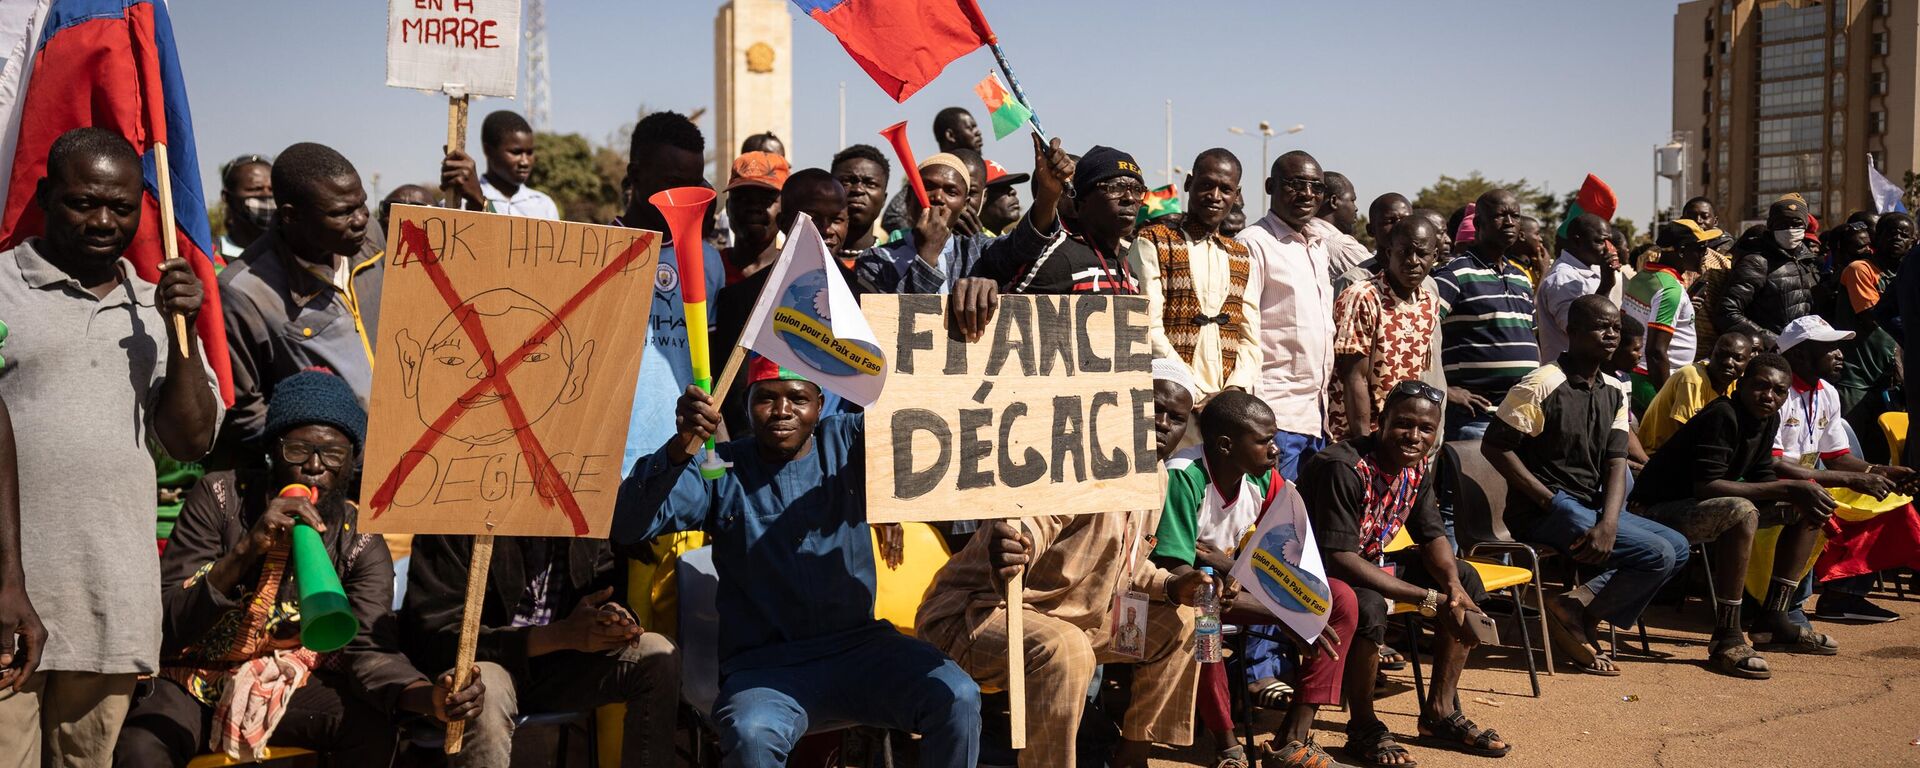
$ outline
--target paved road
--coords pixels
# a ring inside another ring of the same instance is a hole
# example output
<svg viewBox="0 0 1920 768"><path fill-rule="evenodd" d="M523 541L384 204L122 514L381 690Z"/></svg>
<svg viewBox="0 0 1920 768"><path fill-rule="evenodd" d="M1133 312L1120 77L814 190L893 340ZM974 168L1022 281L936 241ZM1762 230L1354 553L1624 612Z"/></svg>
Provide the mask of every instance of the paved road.
<svg viewBox="0 0 1920 768"><path fill-rule="evenodd" d="M1698 599L1688 604L1688 612L1657 606L1650 614L1653 651L1668 658L1625 657L1621 677L1605 678L1566 672L1542 679L1542 699L1530 699L1522 659L1502 649L1492 649L1464 672L1461 696L1469 715L1515 743L1515 751L1503 760L1481 759L1412 743L1406 745L1424 768L1487 768L1605 766L1713 767L1830 766L1920 766L1920 659L1920 594L1904 599L1876 595L1879 603L1904 614L1904 620L1878 625L1853 626L1814 622L1841 642L1841 654L1832 658L1767 654L1775 676L1767 681L1738 680L1709 672L1703 665L1709 617ZM1405 689L1379 701L1382 718L1402 737L1414 734L1416 707L1409 674L1394 677ZM1332 748L1342 744L1346 713L1327 708L1316 725L1316 739ZM1212 765L1203 751L1161 749L1154 766ZM1260 721L1270 735L1277 716Z"/></svg>

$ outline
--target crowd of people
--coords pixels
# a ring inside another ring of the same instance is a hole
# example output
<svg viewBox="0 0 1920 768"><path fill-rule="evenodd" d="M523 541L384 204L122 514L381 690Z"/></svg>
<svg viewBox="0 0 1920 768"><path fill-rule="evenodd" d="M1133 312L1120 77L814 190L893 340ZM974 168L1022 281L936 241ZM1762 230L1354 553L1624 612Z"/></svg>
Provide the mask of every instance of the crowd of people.
<svg viewBox="0 0 1920 768"><path fill-rule="evenodd" d="M854 724L912 732L921 765L1076 766L1091 686L1101 669L1131 668L1109 765L1145 767L1152 744L1190 745L1202 730L1216 766L1414 766L1410 743L1500 758L1516 743L1461 711L1457 683L1489 627L1460 488L1473 464L1505 479L1502 525L1517 540L1565 557L1575 575L1544 604L1558 660L1596 676L1633 672L1603 641L1603 625L1631 629L1695 553L1710 556L1714 625L1703 663L1730 678L1767 679L1782 654L1838 654L1809 618L1883 622L1899 616L1867 600L1877 571L1920 565L1920 521L1909 506L1869 519L1835 512L1911 489L1914 463L1891 455L1877 418L1902 409L1903 327L1920 312L1920 269L1901 267L1917 236L1910 216L1862 213L1825 232L1795 195L1771 203L1763 224L1729 235L1710 201L1696 198L1640 248L1592 213L1556 225L1526 215L1513 192L1494 188L1458 212L1421 209L1390 191L1360 210L1354 184L1303 151L1286 152L1253 180L1227 149L1200 152L1184 184L1184 210L1147 218L1142 170L1126 151L1098 144L1077 155L1035 136L1029 173L988 161L972 114L950 107L932 124L940 152L917 160L924 208L880 149L857 143L822 168L792 169L778 136L754 135L726 172L723 207L698 248L716 310L712 328L687 328L675 279L662 279L636 343L645 343L611 538L512 538L493 549L470 685L456 689L453 671L475 542L468 536L413 536L400 597L389 542L356 526L391 206L408 203L558 219L554 199L527 184L538 160L528 122L504 110L484 119L481 158L448 152L438 191L408 184L372 204L352 162L318 142L238 158L221 169L223 272L212 286L175 261L148 283L123 256L142 223L142 160L119 134L83 127L58 138L33 197L46 226L0 261L0 755L28 765L180 765L206 751L255 759L271 744L324 751L338 764L382 764L439 723L466 721L469 736L453 765L508 765L517 715L625 704L621 765L672 766L688 722L669 580L631 581L628 564L671 562L701 532L719 578L718 698L701 720L729 766L785 766L809 733ZM945 294L954 335L980 339L1003 293L1140 295L1148 301L1156 436L1167 494L1128 513L940 524L950 556L920 605L911 637L874 615L877 572L901 565L900 529L865 523L864 420L859 408L764 358L747 365L725 403L693 384L687 334L704 332L731 347L800 213L812 219L857 294ZM1300 638L1227 577L1248 532L1281 497L1304 506L1331 588L1326 631ZM634 127L615 225L667 231L654 192L705 184L705 136L687 116L659 111ZM360 628L340 651L306 650L289 536L300 524L319 532ZM1373 706L1383 670L1406 664L1388 631L1394 604L1410 607L1433 629L1431 683L1412 723L1389 724ZM1009 685L1006 585L1023 573L1027 747L1012 757L981 738L1002 716L982 698ZM1230 621L1255 627L1234 667L1194 659L1194 606L1209 586L1223 594ZM180 334L218 291L235 395L228 408L198 339ZM1259 755L1233 737L1239 694L1285 715ZM1319 709L1346 703L1343 763L1313 739ZM716 434L731 472L703 479L692 448ZM1263 184L1272 205L1247 221L1246 184Z"/></svg>

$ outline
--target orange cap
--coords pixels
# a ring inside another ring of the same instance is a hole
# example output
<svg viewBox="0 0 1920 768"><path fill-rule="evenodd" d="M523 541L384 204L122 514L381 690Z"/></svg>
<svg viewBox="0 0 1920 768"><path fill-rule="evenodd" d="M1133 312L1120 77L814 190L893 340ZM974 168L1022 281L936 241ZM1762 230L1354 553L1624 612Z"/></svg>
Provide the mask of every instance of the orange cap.
<svg viewBox="0 0 1920 768"><path fill-rule="evenodd" d="M790 165L785 157L769 152L755 151L741 154L733 162L726 190L730 191L743 186L758 186L780 191L790 173Z"/></svg>

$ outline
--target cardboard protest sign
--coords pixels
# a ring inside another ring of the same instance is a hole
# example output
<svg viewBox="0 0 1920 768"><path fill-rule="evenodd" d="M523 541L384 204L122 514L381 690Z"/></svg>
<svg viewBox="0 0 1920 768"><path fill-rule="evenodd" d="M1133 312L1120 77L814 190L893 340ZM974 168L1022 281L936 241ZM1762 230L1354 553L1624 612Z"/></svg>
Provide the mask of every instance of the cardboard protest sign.
<svg viewBox="0 0 1920 768"><path fill-rule="evenodd" d="M886 358L876 337L810 217L801 212L747 322L741 344L850 401L870 407L880 395L887 380Z"/></svg>
<svg viewBox="0 0 1920 768"><path fill-rule="evenodd" d="M367 532L606 537L623 468L621 461L651 298L661 237L657 232L425 207L395 206L386 262L363 479L363 523Z"/></svg>
<svg viewBox="0 0 1920 768"><path fill-rule="evenodd" d="M1290 482L1279 488L1261 515L1260 520L1240 548L1230 575L1276 617L1280 619L1301 638L1312 639L1322 631L1328 622L1332 600L1321 556L1301 498Z"/></svg>
<svg viewBox="0 0 1920 768"><path fill-rule="evenodd" d="M464 95L515 97L517 85L521 0L389 0L387 63L387 85Z"/></svg>
<svg viewBox="0 0 1920 768"><path fill-rule="evenodd" d="M1159 507L1161 486L1156 457L1146 298L1105 296L1002 296L991 330L974 344L952 339L946 329L945 295L877 295L865 297L862 307L890 367L888 385L866 416L866 461L869 522L926 521L1108 512Z"/></svg>

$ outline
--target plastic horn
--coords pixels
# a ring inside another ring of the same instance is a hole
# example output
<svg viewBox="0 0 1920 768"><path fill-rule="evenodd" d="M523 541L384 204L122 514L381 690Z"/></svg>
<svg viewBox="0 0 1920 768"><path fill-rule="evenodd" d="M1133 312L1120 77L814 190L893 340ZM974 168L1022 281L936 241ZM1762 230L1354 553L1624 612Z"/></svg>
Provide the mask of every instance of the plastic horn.
<svg viewBox="0 0 1920 768"><path fill-rule="evenodd" d="M291 530L291 559L299 590L302 646L319 653L331 652L345 646L358 634L359 626L330 557L317 531L303 522L297 521ZM317 503L317 493L310 486L292 483L280 490L279 497L299 497Z"/></svg>
<svg viewBox="0 0 1920 768"><path fill-rule="evenodd" d="M692 372L697 386L709 393L713 392L708 332L704 253L701 243L705 211L717 196L712 189L704 187L679 187L656 192L647 201L655 206L667 221L678 269L680 291L687 328ZM731 464L720 460L714 450L714 441L710 436L705 443L705 457L701 464L702 476L708 479L719 479Z"/></svg>
<svg viewBox="0 0 1920 768"><path fill-rule="evenodd" d="M921 175L906 135L907 121L901 121L880 131L881 135L891 144L905 171L906 177L922 209L930 207Z"/></svg>

